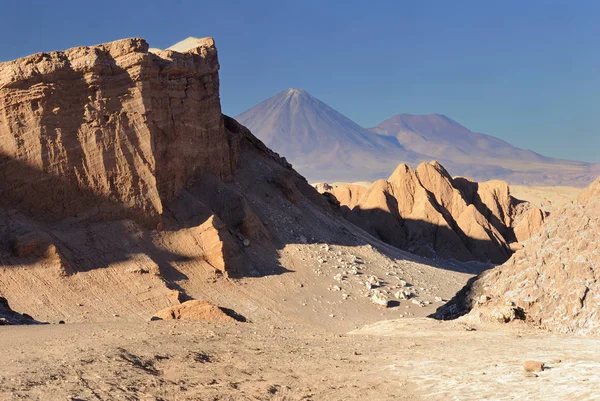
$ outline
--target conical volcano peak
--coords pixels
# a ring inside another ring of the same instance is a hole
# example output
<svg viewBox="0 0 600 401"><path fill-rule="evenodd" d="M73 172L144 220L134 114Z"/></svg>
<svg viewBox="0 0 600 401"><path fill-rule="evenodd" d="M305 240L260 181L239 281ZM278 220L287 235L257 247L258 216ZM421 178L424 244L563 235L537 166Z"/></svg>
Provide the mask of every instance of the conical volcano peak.
<svg viewBox="0 0 600 401"><path fill-rule="evenodd" d="M291 96L311 96L310 94L303 89L299 88L290 88L285 91L286 93L287 94Z"/></svg>
<svg viewBox="0 0 600 401"><path fill-rule="evenodd" d="M235 118L254 132L267 146L285 157L310 180L343 181L349 179L368 165L377 171L387 171L400 160L415 161L416 156L396 153L403 151L394 139L373 133L362 127L310 94L306 90L298 88L287 88ZM392 157L388 154L396 151Z"/></svg>
<svg viewBox="0 0 600 401"><path fill-rule="evenodd" d="M300 88L289 88L279 93L281 94L278 95L282 97L286 100L309 101L314 102L318 100L306 91Z"/></svg>

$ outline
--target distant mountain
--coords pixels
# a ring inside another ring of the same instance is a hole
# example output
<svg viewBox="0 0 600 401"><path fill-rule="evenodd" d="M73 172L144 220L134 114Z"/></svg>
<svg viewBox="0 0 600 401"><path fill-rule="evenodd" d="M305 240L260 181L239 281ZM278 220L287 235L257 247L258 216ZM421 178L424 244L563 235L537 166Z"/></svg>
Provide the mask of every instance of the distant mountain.
<svg viewBox="0 0 600 401"><path fill-rule="evenodd" d="M427 157L404 149L393 136L378 134L364 128L301 89L287 89L236 117L239 122L246 126L270 148L284 156L302 173L310 180L347 180L359 176L365 179L373 179L385 174L396 164L395 160L402 159L412 163L422 160Z"/></svg>
<svg viewBox="0 0 600 401"><path fill-rule="evenodd" d="M311 182L336 181L369 181L385 177L389 171L402 162L414 167L421 162L436 159L443 163L451 174L467 176L477 180L502 179L511 183L545 185L587 185L600 174L600 164L595 164L549 158L529 150L520 149L492 136L473 132L451 119L441 114L423 115L399 114L370 129L364 128L301 89L288 89L235 117L239 122L247 127L270 148L284 156Z"/></svg>
<svg viewBox="0 0 600 401"><path fill-rule="evenodd" d="M399 114L370 129L372 132L396 138L405 148L437 158L443 158L458 162L464 161L471 162L475 158L516 160L549 163L551 159L529 150L523 150L495 137L471 131L450 118L439 114L423 115Z"/></svg>

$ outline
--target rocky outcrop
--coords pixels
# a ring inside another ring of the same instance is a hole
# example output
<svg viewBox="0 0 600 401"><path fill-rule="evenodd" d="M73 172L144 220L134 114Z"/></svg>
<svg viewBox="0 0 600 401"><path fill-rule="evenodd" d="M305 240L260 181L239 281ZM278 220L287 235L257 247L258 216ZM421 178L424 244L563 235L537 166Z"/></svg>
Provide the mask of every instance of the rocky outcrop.
<svg viewBox="0 0 600 401"><path fill-rule="evenodd" d="M35 321L30 315L22 314L12 311L6 298L0 296L0 326L5 325L20 325L33 324L37 324L40 322Z"/></svg>
<svg viewBox="0 0 600 401"><path fill-rule="evenodd" d="M283 273L278 251L301 236L331 241L339 236L345 223L332 214L327 202L286 162L235 121L220 112L218 62L214 40L189 38L172 49L150 51L143 39L128 39L96 46L39 54L0 64L0 294L7 295L17 310L25 310L44 320L73 322L100 321L128 318L146 319L150 314L194 298L210 300L227 307L248 307L233 279ZM342 237L349 243L356 243L356 238Z"/></svg>
<svg viewBox="0 0 600 401"><path fill-rule="evenodd" d="M198 170L209 172L224 180L231 179L235 161L225 134L219 99L218 59L214 42L211 38L198 40L184 53L167 50L149 54L147 43L141 39L127 39L96 46L75 48L64 51L37 54L10 62L0 63L0 198L4 205L36 217L54 221L70 217L100 219L131 217L155 224L163 212L164 204L175 198Z"/></svg>
<svg viewBox="0 0 600 401"><path fill-rule="evenodd" d="M523 215L518 223L514 227L514 233L517 241L522 242L528 239L533 235L541 230L541 228L545 221L546 217L546 213L540 209L536 208L531 208Z"/></svg>
<svg viewBox="0 0 600 401"><path fill-rule="evenodd" d="M534 326L561 332L583 334L600 334L600 317L597 306L600 299L600 178L595 183L580 194L577 200L565 205L550 216L540 232L528 240L523 250L517 251L509 261L476 277L452 300L437 311L436 316L443 319L451 319L468 313L473 318L504 322L522 318Z"/></svg>
<svg viewBox="0 0 600 401"><path fill-rule="evenodd" d="M224 312L223 310L207 301L201 300L190 300L178 305L161 310L154 315L153 320L205 320L223 322L234 322L235 320Z"/></svg>
<svg viewBox="0 0 600 401"><path fill-rule="evenodd" d="M512 253L510 244L516 240L514 229L515 222L519 222L519 241L524 240L538 229L543 221L540 210L523 204L512 197L507 184L501 181L478 183L462 177L453 179L438 162L421 163L415 171L404 163L398 166L389 179L376 181L368 188L352 184L333 186L321 185L320 190L333 195L340 206L346 218L387 243L423 256L466 261L474 260L498 264L507 260Z"/></svg>

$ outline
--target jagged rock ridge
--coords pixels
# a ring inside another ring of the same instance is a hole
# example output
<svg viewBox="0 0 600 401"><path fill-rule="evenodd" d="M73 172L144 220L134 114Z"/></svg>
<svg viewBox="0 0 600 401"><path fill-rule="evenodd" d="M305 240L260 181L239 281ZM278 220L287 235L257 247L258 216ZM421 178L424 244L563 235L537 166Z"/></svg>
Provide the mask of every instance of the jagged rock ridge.
<svg viewBox="0 0 600 401"><path fill-rule="evenodd" d="M522 250L517 251L509 261L476 277L446 305L437 310L436 317L444 319L452 319L468 313L471 318L504 322L522 318L534 326L560 332L582 334L600 334L600 317L597 306L600 298L600 178L571 202L552 214L539 233L533 236Z"/></svg>
<svg viewBox="0 0 600 401"><path fill-rule="evenodd" d="M438 162L421 163L415 171L405 164L400 164L388 179L376 181L369 188L358 185L346 184L334 186L320 185L321 192L327 192L335 204L339 204L346 218L389 244L426 257L438 257L463 261L477 260L482 262L499 264L507 260L512 253L511 242L522 241L539 229L545 217L544 212L512 197L507 183L499 181L478 183L462 177L452 178Z"/></svg>

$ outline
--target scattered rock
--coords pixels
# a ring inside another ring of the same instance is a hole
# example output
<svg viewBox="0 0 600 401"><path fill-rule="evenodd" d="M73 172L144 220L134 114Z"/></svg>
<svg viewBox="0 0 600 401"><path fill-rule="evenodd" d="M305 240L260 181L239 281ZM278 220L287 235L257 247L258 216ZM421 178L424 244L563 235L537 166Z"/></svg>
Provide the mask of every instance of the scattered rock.
<svg viewBox="0 0 600 401"><path fill-rule="evenodd" d="M483 294L479 297L478 302L478 304L485 304L488 300L492 299L487 295Z"/></svg>
<svg viewBox="0 0 600 401"><path fill-rule="evenodd" d="M505 306L507 307L495 308L493 309L490 314L491 319L497 321L501 323L508 323L516 319L521 319L522 317L519 308Z"/></svg>
<svg viewBox="0 0 600 401"><path fill-rule="evenodd" d="M413 294L409 291L404 289L396 292L394 295L397 299L404 300L410 299L412 295Z"/></svg>
<svg viewBox="0 0 600 401"><path fill-rule="evenodd" d="M523 369L527 372L541 372L544 370L545 364L546 363L538 361L530 360L526 360L523 364Z"/></svg>
<svg viewBox="0 0 600 401"><path fill-rule="evenodd" d="M381 294L377 292L374 292L370 297L371 301L375 304L379 306L387 308L389 306L389 302L387 298Z"/></svg>

